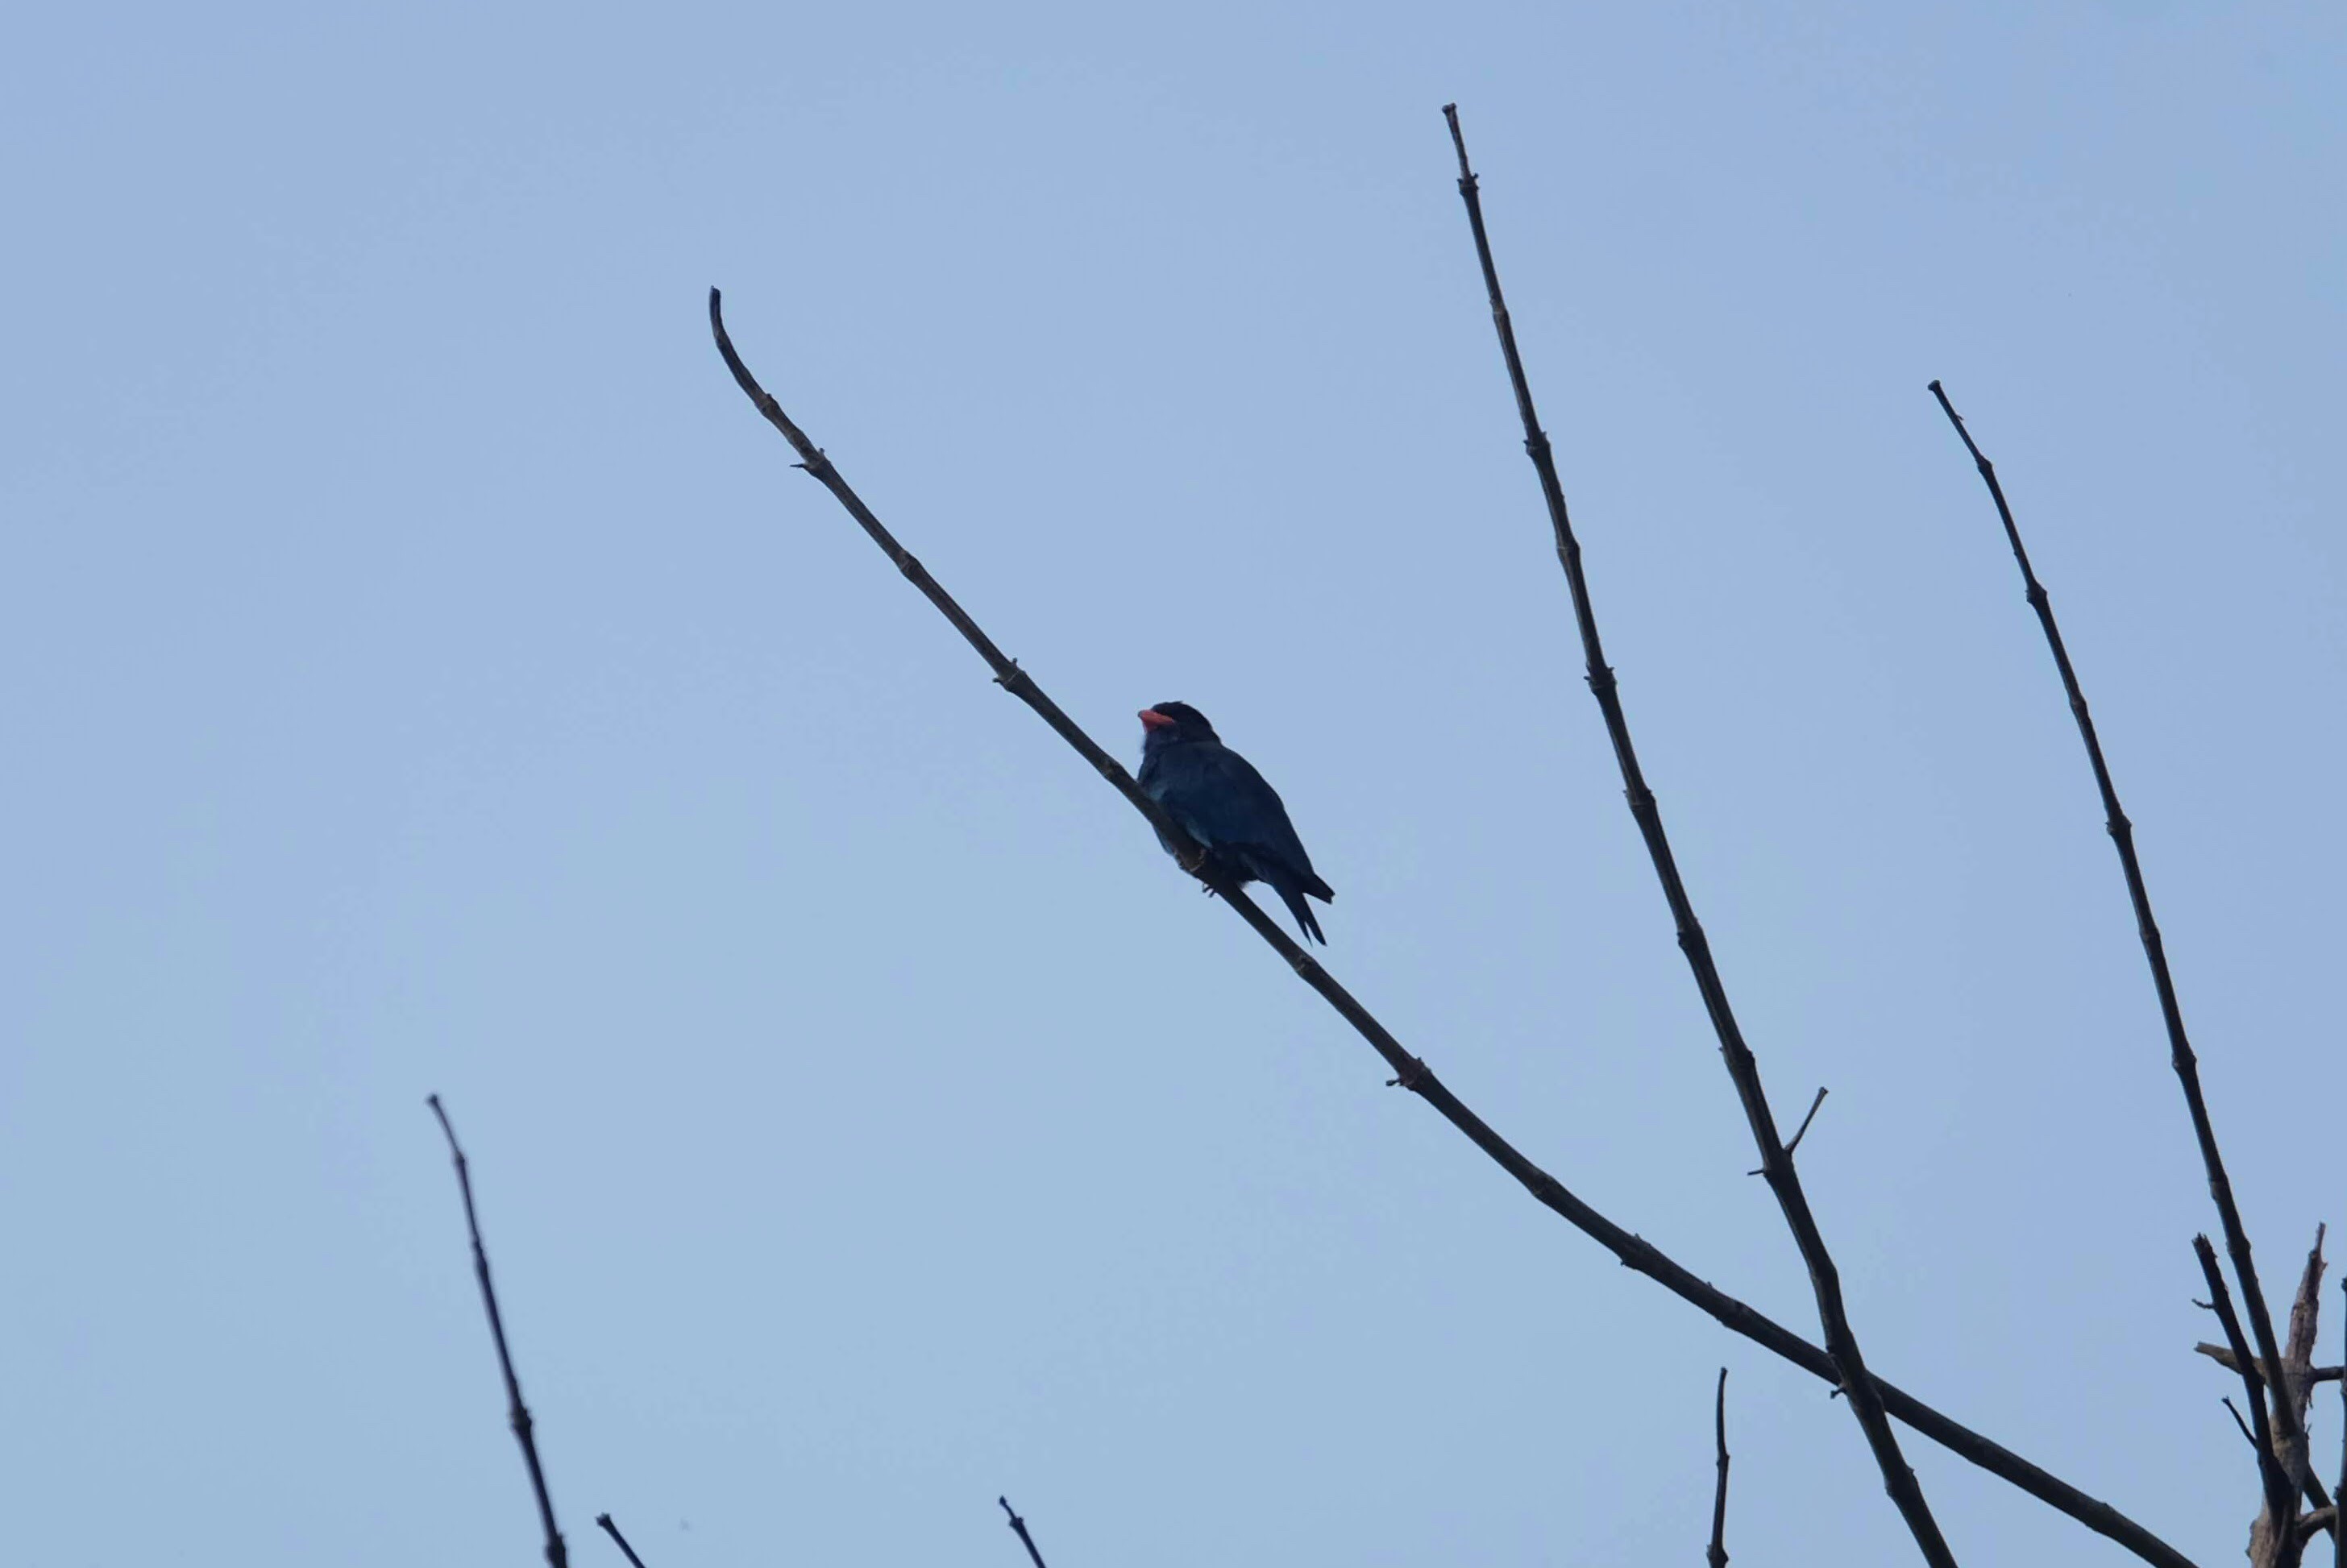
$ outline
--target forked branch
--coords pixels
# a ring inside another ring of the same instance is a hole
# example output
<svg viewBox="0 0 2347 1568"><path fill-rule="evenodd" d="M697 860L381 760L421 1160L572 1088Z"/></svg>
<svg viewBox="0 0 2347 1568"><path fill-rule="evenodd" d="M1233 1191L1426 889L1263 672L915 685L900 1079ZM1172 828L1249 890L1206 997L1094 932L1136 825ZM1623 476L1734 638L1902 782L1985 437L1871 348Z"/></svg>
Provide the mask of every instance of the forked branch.
<svg viewBox="0 0 2347 1568"><path fill-rule="evenodd" d="M1227 905L1359 1034L1407 1086L1547 1207L1611 1252L1623 1265L1645 1275L1724 1325L1830 1384L1842 1382L1832 1356L1746 1304L1718 1290L1637 1235L1599 1213L1507 1142L1453 1094L1316 959L1235 887L1217 886ZM1139 788L1130 774L1059 709L1023 670L1008 658L882 525L830 462L759 384L738 354L724 326L720 291L710 291L712 335L732 374L758 412L789 441L807 472L824 485L914 585L969 642L1004 689L1025 702L1153 826L1184 842L1165 815ZM1898 1419L2149 1562L2169 1568L2192 1568L2188 1558L2125 1515L1884 1381L1874 1378L1867 1385Z"/></svg>
<svg viewBox="0 0 2347 1568"><path fill-rule="evenodd" d="M2256 1451L2263 1497L2263 1512L2252 1537L2252 1559L2259 1568L2292 1568L2298 1560L2295 1531L2297 1493L2277 1452L2266 1394L2267 1386L2251 1358L2226 1283L2207 1236L2198 1235L2192 1244L2210 1294L2208 1305L2218 1317L2244 1383L2249 1410L2251 1443Z"/></svg>

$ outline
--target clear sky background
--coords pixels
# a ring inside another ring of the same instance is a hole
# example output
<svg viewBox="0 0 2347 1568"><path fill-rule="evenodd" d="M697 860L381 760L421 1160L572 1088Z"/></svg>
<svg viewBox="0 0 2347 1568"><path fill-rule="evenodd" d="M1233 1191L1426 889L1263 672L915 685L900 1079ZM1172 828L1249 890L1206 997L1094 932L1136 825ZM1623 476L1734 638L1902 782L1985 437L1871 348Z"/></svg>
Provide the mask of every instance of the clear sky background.
<svg viewBox="0 0 2347 1568"><path fill-rule="evenodd" d="M389 1565L538 1560L429 1091L467 1139L521 1370L577 1562L616 1563L590 1519L613 1511L652 1564L1019 1563L995 1495L1027 1512L1053 1566L1696 1563L1708 1523L1713 1377L1732 1369L1730 1551L1748 1564L1911 1561L1853 1422L1819 1384L1722 1331L1543 1212L1429 1112L1270 953L1163 860L1145 825L985 672L751 413L708 342L712 282L753 367L949 588L1102 743L1132 758L1144 702L1187 699L1276 781L1331 884L1330 966L1469 1102L1581 1194L1720 1285L1814 1336L1815 1313L1620 795L1483 305L1439 106L1459 100L1634 727L1780 1117L1832 1087L1801 1164L1876 1368L2216 1563L2235 1562L2256 1498L2188 1244L2214 1221L2090 778L1987 498L1924 386L1942 376L2003 472L2105 728L2267 1277L2285 1292L2318 1220L2343 1223L2339 979L2347 312L2347 26L2331 5L1174 6L50 7L16 16L1 58L0 768L0 1472L12 1562ZM1913 1437L1907 1449L1963 1562L2132 1559Z"/></svg>

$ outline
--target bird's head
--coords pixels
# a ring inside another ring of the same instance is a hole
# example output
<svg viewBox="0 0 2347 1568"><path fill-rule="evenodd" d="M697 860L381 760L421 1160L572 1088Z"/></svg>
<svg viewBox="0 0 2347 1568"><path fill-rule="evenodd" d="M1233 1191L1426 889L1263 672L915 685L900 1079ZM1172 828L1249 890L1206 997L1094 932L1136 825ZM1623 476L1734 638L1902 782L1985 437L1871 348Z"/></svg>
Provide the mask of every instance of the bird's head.
<svg viewBox="0 0 2347 1568"><path fill-rule="evenodd" d="M1180 702L1164 702L1142 710L1139 716L1144 726L1144 750L1154 750L1164 745L1187 742L1219 740L1209 721L1194 708Z"/></svg>

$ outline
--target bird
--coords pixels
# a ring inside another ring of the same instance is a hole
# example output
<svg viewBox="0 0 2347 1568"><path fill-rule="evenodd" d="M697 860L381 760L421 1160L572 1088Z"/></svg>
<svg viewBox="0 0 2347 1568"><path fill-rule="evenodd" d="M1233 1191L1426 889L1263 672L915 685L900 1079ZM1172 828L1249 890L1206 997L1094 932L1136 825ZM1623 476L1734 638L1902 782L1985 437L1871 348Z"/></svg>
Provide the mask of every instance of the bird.
<svg viewBox="0 0 2347 1568"><path fill-rule="evenodd" d="M1245 759L1223 744L1207 718L1186 703L1164 701L1139 712L1144 733L1138 785L1240 886L1260 880L1276 890L1307 938L1326 945L1326 938L1306 902L1306 895L1331 903L1334 892L1314 869L1277 793Z"/></svg>

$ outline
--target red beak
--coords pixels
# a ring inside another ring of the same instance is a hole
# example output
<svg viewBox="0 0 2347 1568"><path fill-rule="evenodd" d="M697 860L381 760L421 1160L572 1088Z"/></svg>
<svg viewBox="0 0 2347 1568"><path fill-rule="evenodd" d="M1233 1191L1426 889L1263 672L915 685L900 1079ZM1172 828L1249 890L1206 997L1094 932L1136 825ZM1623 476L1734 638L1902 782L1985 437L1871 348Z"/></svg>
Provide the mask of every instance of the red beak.
<svg viewBox="0 0 2347 1568"><path fill-rule="evenodd" d="M1153 729L1175 726L1176 722L1166 715L1153 709L1143 709L1138 715L1146 729Z"/></svg>

